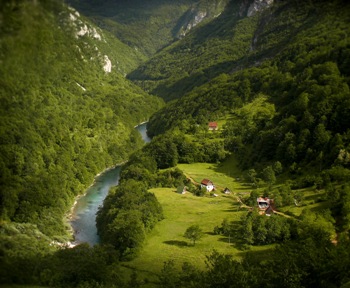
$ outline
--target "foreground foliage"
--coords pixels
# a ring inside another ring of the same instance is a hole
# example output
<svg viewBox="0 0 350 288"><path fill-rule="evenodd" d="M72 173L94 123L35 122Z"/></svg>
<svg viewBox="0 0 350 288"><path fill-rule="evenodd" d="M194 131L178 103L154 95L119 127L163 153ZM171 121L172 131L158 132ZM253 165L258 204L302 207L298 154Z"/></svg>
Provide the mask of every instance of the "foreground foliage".
<svg viewBox="0 0 350 288"><path fill-rule="evenodd" d="M162 208L153 194L147 191L146 186L139 181L131 180L126 180L112 191L110 191L104 202L103 209L99 209L96 220L102 243L108 243L114 247L124 259L133 257L141 246L145 238L145 234L151 230L157 222L163 219Z"/></svg>
<svg viewBox="0 0 350 288"><path fill-rule="evenodd" d="M349 261L350 257L349 253L350 243L348 239L343 239L336 245L331 244L327 239L316 237L318 236L310 235L297 241L291 241L279 246L265 254L262 261L252 252L243 257L243 261L234 260L232 256L221 254L215 251L207 257L207 267L204 271L200 271L187 263L183 263L182 271L178 273L173 273L175 263L172 261L166 262L159 278L161 287L261 287L265 286L272 287L347 287L349 284Z"/></svg>

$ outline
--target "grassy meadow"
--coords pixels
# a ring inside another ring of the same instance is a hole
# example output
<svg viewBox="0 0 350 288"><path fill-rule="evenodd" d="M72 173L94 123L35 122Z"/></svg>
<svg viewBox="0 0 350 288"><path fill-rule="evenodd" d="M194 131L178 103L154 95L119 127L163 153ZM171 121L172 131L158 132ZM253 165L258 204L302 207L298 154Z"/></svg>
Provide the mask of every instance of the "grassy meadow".
<svg viewBox="0 0 350 288"><path fill-rule="evenodd" d="M239 221L241 216L248 210L240 209L240 205L237 200L236 194L245 191L249 191L241 182L237 181L239 174L236 175L237 171L233 171L232 177L225 169L225 163L220 166L214 164L202 163L195 163L193 164L179 164L178 168L182 170L187 176L199 183L204 177L212 180L217 188L216 193L218 197L207 196L203 197L194 196L190 193L182 194L177 193L175 188L154 188L149 191L154 193L163 208L165 219L158 223L149 235L139 256L130 262L125 263L126 267L136 270L141 277L151 277L157 275L161 270L165 261L174 260L179 270L184 262L188 262L200 268L204 268L206 257L214 250L222 253L234 255L235 258L239 259L243 252L236 247L235 243L229 243L229 238L222 235L214 235L213 230L215 226L220 226L225 217L231 221ZM198 224L204 233L204 237L193 246L189 240L183 237L185 230L193 224ZM252 251L261 251L271 248L271 246L266 246L262 247L252 247ZM222 191L226 186L233 192L229 195L225 195Z"/></svg>

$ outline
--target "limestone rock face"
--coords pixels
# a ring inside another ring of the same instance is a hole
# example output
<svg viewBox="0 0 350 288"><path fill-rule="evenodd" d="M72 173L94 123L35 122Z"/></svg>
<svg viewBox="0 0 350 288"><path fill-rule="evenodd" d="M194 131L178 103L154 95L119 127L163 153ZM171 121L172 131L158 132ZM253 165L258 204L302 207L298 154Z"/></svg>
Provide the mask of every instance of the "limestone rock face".
<svg viewBox="0 0 350 288"><path fill-rule="evenodd" d="M212 0L210 1L200 1L189 10L187 12L184 16L184 20L181 24L181 27L178 33L178 37L181 38L185 37L189 32L191 30L205 19L212 19L218 17L225 8L229 0Z"/></svg>
<svg viewBox="0 0 350 288"><path fill-rule="evenodd" d="M248 10L247 15L249 17L253 16L257 13L271 6L274 2L274 0L254 0L254 1L250 6Z"/></svg>
<svg viewBox="0 0 350 288"><path fill-rule="evenodd" d="M103 68L106 73L110 73L112 70L112 63L106 54L105 56L104 54L104 66Z"/></svg>
<svg viewBox="0 0 350 288"><path fill-rule="evenodd" d="M197 25L207 16L207 12L205 11L195 11L194 9L191 11L192 15L192 20L188 23L186 27L184 27L180 34L180 37L185 37L188 32Z"/></svg>

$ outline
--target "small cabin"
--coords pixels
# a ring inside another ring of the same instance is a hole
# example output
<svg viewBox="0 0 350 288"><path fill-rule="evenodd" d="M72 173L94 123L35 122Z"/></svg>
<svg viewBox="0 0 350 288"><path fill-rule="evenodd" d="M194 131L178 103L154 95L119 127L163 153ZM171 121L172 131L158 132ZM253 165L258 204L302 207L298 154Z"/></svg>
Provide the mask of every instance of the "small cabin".
<svg viewBox="0 0 350 288"><path fill-rule="evenodd" d="M203 179L201 182L201 188L205 188L204 187L206 188L208 192L212 192L210 191L215 190L213 182L208 179Z"/></svg>
<svg viewBox="0 0 350 288"><path fill-rule="evenodd" d="M230 189L229 189L226 187L223 192L225 194L230 194L231 193Z"/></svg>
<svg viewBox="0 0 350 288"><path fill-rule="evenodd" d="M209 122L208 127L208 128L210 131L214 131L218 130L218 126L217 122Z"/></svg>

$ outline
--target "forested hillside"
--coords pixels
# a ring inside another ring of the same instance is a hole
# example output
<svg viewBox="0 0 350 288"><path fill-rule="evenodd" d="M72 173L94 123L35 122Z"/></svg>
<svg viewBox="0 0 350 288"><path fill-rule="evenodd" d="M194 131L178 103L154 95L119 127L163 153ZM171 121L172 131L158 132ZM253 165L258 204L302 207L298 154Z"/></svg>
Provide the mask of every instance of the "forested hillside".
<svg viewBox="0 0 350 288"><path fill-rule="evenodd" d="M348 24L350 20L349 7L346 3L330 3L326 2L299 5L282 2L266 13L261 14L258 27L250 39L254 46L246 57L247 68L241 69L236 65L231 65L227 72L190 91L177 101L172 102L153 116L149 124L149 134L154 135L176 127L182 127L189 133L196 130L195 125L207 126L208 121L215 121L221 117L228 116L222 135L225 139L226 148L232 152L237 152L241 160L242 168L261 168L260 163L279 161L291 172L297 172L300 166L310 165L312 172L318 172L336 163L347 166L349 150L348 132L350 115L349 110L349 64L350 58L349 39L346 35L349 31ZM286 23L289 13L298 17L289 18L290 24Z"/></svg>
<svg viewBox="0 0 350 288"><path fill-rule="evenodd" d="M322 192L321 205L307 208L290 222L276 216L266 219L250 211L239 221L228 221L216 230L223 235L240 238L245 245L264 245L277 242L281 244L261 260L256 253L247 254L239 264L231 255L224 255L215 252L207 258L205 274L184 262L180 274L172 273L178 264L171 260L165 263L159 279L163 288L174 284L180 287L230 287L230 282L242 287L260 287L267 283L272 287L306 287L334 285L340 287L348 285L348 260L341 266L336 264L339 258L348 259L349 229L349 124L350 118L349 63L350 59L349 40L350 6L343 1L313 1L309 2L289 1L279 1L270 8L249 18L237 8L246 7L232 0L223 14L209 24L194 30L184 39L166 48L128 76L141 86L169 101L165 107L153 115L148 125L149 135L156 136L152 148L143 152L147 155L152 154L160 169L175 167L180 163L207 162L222 162L229 153L236 159L246 182L254 188L245 203L254 207L258 196L272 197L278 210L289 205L299 206L305 196L301 189L314 189ZM153 187L157 181L147 166L139 163L126 168L128 178L137 179ZM208 132L209 121L219 122L219 131ZM202 195L200 191L190 190L194 195ZM254 276L260 273L264 274L264 280ZM191 188L191 184L184 179L183 184ZM169 180L174 178L168 169Z"/></svg>
<svg viewBox="0 0 350 288"><path fill-rule="evenodd" d="M127 159L129 153L139 147L142 141L133 127L146 119L161 105L161 101L149 96L136 86L125 80L124 76L140 59L140 55L107 33L93 26L75 10L54 1L7 1L1 5L0 48L0 103L0 115L1 143L0 147L1 203L1 220L36 224L39 231L51 237L55 236L60 237L66 234L63 217L73 202L73 198L84 191L98 172Z"/></svg>
<svg viewBox="0 0 350 288"><path fill-rule="evenodd" d="M200 26L189 33L186 38L172 45L161 51L146 63L127 76L145 89L168 100L179 98L193 89L206 83L222 73L230 73L249 67L260 66L264 60L274 58L297 41L302 45L296 53L305 53L316 47L310 43L306 43L308 38L318 42L313 44L328 47L334 43L335 47L341 46L340 41L344 40L343 28L335 23L346 23L346 7L340 19L336 19L335 9L341 10L346 3L333 1L313 1L309 2L285 1L277 1L271 9L263 10L259 13L248 14L253 1L230 1L223 13L206 25ZM317 53L327 53L321 48L317 48ZM329 31L339 31L334 35L329 33ZM304 45L308 45L307 50L302 51ZM323 40L317 33L325 35ZM336 9L335 5L339 5Z"/></svg>

